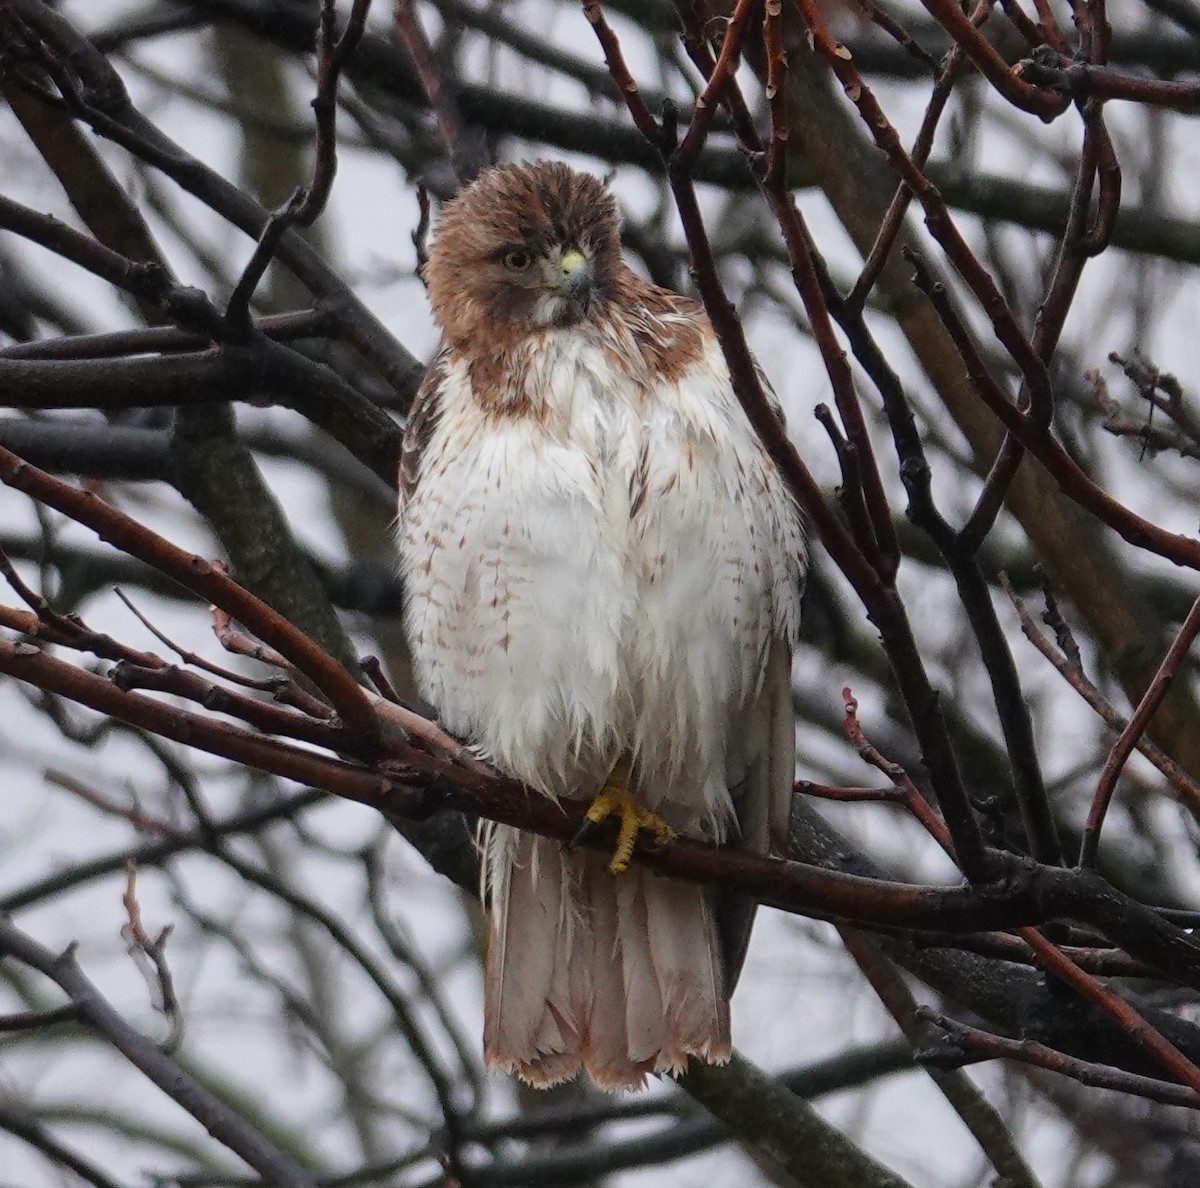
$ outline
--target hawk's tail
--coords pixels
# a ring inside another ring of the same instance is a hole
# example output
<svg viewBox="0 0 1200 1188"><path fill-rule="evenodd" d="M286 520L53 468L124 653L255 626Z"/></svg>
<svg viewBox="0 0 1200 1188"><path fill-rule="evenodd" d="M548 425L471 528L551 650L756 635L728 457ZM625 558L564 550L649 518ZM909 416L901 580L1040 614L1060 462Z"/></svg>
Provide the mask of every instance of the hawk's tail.
<svg viewBox="0 0 1200 1188"><path fill-rule="evenodd" d="M498 827L489 840L486 862L492 921L487 958L484 1043L487 1065L516 1074L534 1086L545 1087L572 1077L582 1065L597 1084L613 1091L640 1087L647 1072L680 1072L690 1056L721 1064L730 1056L728 999L710 895L704 888L658 878L635 867L617 877L609 873L604 855L584 851L566 852L559 843Z"/></svg>

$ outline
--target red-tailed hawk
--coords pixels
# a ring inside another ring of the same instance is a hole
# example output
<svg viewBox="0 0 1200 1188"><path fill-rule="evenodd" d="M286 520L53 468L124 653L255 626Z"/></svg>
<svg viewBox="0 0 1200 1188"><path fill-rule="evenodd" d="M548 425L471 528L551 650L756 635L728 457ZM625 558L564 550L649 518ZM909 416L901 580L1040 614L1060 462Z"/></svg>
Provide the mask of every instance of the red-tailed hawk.
<svg viewBox="0 0 1200 1188"><path fill-rule="evenodd" d="M484 886L491 913L485 1008L486 1062L542 1087L572 1076L582 1065L603 1088L638 1087L647 1072L679 1072L690 1056L721 1063L730 1053L728 998L745 948L752 908L718 902L711 890L625 868L639 827L765 849L785 828L795 763L790 668L804 558L799 512L732 392L725 360L700 305L640 279L621 259L616 204L600 182L554 162L491 168L445 208L425 274L443 344L414 403L404 441L399 542L407 598L406 621L420 686L448 729L472 742L495 767L550 797L594 802L591 817L620 816L624 843L611 860L501 826L489 831Z"/></svg>

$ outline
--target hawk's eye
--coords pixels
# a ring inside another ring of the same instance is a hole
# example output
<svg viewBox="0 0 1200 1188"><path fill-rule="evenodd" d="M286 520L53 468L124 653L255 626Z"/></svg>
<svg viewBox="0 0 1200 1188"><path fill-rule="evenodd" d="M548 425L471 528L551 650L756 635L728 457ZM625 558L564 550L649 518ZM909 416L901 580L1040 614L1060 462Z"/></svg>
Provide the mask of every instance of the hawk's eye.
<svg viewBox="0 0 1200 1188"><path fill-rule="evenodd" d="M528 269L533 262L532 255L525 249L513 249L506 252L503 258L503 262L506 268L516 272L522 272Z"/></svg>

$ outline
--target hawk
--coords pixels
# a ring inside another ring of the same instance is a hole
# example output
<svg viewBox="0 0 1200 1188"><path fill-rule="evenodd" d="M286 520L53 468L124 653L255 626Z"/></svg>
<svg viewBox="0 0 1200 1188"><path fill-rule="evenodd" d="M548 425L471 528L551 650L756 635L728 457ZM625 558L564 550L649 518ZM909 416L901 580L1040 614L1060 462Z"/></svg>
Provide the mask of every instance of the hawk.
<svg viewBox="0 0 1200 1188"><path fill-rule="evenodd" d="M492 167L445 207L424 276L442 343L416 398L404 435L398 539L406 597L406 627L421 691L450 731L472 742L496 768L548 797L590 802L589 819L620 818L619 843L611 859L505 827L491 827L484 841L484 892L491 913L485 992L485 1061L538 1087L558 1083L583 1068L604 1089L637 1088L647 1073L679 1073L691 1057L722 1063L730 1054L729 997L747 942L753 905L719 899L712 890L627 869L638 831L724 841L764 851L785 832L795 762L790 670L805 560L799 510L734 395L724 358L702 306L639 278L621 259L616 201L596 178L545 161Z"/></svg>

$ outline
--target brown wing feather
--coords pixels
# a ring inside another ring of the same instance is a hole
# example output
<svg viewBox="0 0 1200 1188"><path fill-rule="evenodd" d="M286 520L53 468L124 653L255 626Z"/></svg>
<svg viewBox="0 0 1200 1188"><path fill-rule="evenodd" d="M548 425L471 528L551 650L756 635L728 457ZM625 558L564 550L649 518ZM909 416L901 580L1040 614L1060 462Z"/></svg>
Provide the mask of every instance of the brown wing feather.
<svg viewBox="0 0 1200 1188"><path fill-rule="evenodd" d="M410 499L418 484L423 454L442 413L442 388L446 375L446 353L442 352L436 357L427 370L410 409L403 437L398 476L401 510Z"/></svg>
<svg viewBox="0 0 1200 1188"><path fill-rule="evenodd" d="M776 639L767 657L761 690L756 700L747 707L732 734L733 743L726 764L738 827L737 846L759 853L786 854L796 757L794 713L791 684L791 646L782 639ZM734 990L744 962L757 907L755 899L719 891L716 897L716 914L729 994ZM754 358L755 371L780 426L787 429L782 405L759 362ZM800 579L804 585L804 561L802 557Z"/></svg>
<svg viewBox="0 0 1200 1188"><path fill-rule="evenodd" d="M748 706L732 735L734 742L728 761L732 795L739 828L737 846L761 854L785 852L795 767L795 735L791 688L791 649L784 641L776 640L768 656L762 689L757 699ZM746 954L757 904L751 897L722 892L716 898L716 913L729 994L735 986Z"/></svg>

